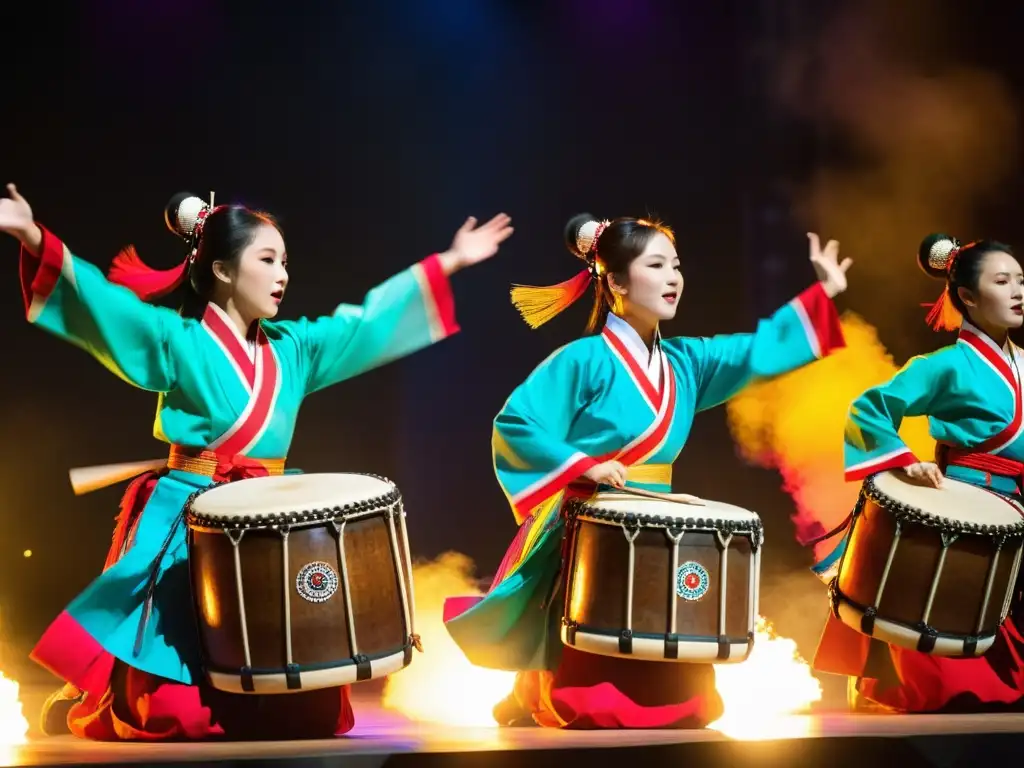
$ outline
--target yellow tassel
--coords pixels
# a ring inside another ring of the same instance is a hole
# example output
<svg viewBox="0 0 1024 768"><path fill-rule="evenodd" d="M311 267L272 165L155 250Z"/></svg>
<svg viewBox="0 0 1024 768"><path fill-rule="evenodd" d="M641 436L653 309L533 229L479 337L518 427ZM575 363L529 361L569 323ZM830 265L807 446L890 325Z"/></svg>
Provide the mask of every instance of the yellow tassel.
<svg viewBox="0 0 1024 768"><path fill-rule="evenodd" d="M580 298L586 291L592 280L590 269L584 269L572 278L556 285L548 286L533 286L515 285L511 290L511 299L513 304L520 313L526 323L535 329L552 319Z"/></svg>

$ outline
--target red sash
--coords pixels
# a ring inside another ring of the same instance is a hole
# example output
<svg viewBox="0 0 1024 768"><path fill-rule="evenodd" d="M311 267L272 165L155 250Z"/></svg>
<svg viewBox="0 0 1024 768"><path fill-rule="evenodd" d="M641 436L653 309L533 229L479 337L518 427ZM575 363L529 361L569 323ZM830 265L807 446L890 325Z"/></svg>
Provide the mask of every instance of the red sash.
<svg viewBox="0 0 1024 768"><path fill-rule="evenodd" d="M948 466L952 465L975 470L986 473L988 483L991 484L991 476L995 475L1013 479L1016 483L1018 492L1024 492L1024 463L988 453L959 448L942 442L936 444L935 460L937 464L944 474Z"/></svg>

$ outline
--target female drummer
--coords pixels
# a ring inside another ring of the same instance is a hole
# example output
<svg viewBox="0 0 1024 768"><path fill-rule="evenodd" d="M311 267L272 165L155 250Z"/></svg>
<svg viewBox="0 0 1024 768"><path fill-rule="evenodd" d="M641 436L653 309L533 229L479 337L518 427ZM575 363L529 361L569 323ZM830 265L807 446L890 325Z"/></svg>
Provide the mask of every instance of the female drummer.
<svg viewBox="0 0 1024 768"><path fill-rule="evenodd" d="M20 275L28 321L86 350L111 371L134 386L159 393L155 436L171 445L166 468L139 476L126 492L107 567L56 619L33 650L33 659L85 694L72 708L67 723L75 735L98 740L198 739L224 732L234 737L320 737L348 731L355 723L346 688L278 696L228 695L204 687L188 579L185 525L175 525L190 494L211 484L282 472L301 400L309 394L426 347L458 331L449 279L454 272L492 257L512 230L504 213L479 227L471 217L458 231L448 251L430 256L370 291L362 306L341 305L332 315L312 320L275 320L289 282L285 241L273 218L237 205L210 208L197 198L179 194L167 209L168 224L189 241L188 256L178 268L163 273L148 269L131 250L116 258L110 280L35 221L29 203L10 185L10 198L0 200L0 229L21 241ZM180 286L187 292L182 314L147 303Z"/></svg>
<svg viewBox="0 0 1024 768"><path fill-rule="evenodd" d="M845 479L856 482L881 471L901 469L917 481L939 488L945 476L1007 495L1020 495L1024 468L1021 385L1022 354L1009 338L1009 330L1020 328L1024 319L1024 273L1007 245L987 240L962 245L948 235L934 234L922 241L917 262L928 275L945 281L944 291L926 319L935 330L959 330L957 342L928 355L913 358L890 381L865 391L851 406L845 434ZM816 656L815 668L855 678L853 703L870 707L873 703L902 712L928 712L997 707L1018 703L1024 693L1024 640L1012 616L1014 605L992 648L980 659L958 659L939 657L872 641L829 616ZM897 434L903 418L927 415L930 431L937 444L935 462L920 460Z"/></svg>
<svg viewBox="0 0 1024 768"><path fill-rule="evenodd" d="M498 481L510 502L519 528L487 595L482 598L450 598L446 605L446 628L474 665L519 671L512 695L494 709L500 724L532 720L543 726L581 728L701 727L721 714L712 665L625 660L586 654L560 644L557 588L565 526L560 514L565 499L626 486L670 492L672 464L686 443L694 415L728 400L749 383L799 368L845 345L832 298L845 289L849 258L840 264L835 240L821 250L817 235L810 235L810 259L820 280L759 325L755 333L701 338L661 338L659 325L675 316L684 286L672 231L659 223L632 217L600 222L582 214L570 220L564 232L569 250L587 264L573 279L549 288L515 287L512 297L528 324L536 328L576 300L593 284L596 292L586 336L558 349L514 391L493 423L493 459Z"/></svg>

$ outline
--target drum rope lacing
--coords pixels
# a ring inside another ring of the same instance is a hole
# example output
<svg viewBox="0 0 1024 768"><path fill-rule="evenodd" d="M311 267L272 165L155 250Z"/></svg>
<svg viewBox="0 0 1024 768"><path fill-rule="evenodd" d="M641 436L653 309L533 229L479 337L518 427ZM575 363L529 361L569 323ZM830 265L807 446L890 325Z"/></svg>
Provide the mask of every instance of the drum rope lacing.
<svg viewBox="0 0 1024 768"><path fill-rule="evenodd" d="M839 587L839 575L849 551L844 551L836 574L829 583L828 592L831 609L834 616L841 621L840 604L845 603L861 613L860 622L862 633L873 638L875 623L878 619L919 632L918 651L930 653L939 637L963 641L962 653L973 657L980 641L989 639L993 634L982 634L1000 554L1009 538L1019 538L1024 530L1024 519L1013 525L988 525L962 522L936 516L893 498L880 489L873 476L865 480L856 505L849 518L854 523L861 515L868 500L874 503L894 517L895 529L872 604L863 606L842 592ZM930 624L930 616L948 548L964 534L995 538L995 552L986 574L984 595L972 635L942 633ZM942 546L920 619L912 624L891 618L879 616L878 607L881 603L903 527L907 523L939 529ZM1011 569L1011 584L1015 581L1022 554L1019 545ZM1008 589L1003 601L1000 621L1007 615L1012 589Z"/></svg>
<svg viewBox="0 0 1024 768"><path fill-rule="evenodd" d="M572 499L566 505L565 511L567 526L579 526L580 521L587 520L604 523L618 523L628 544L626 597L624 623L620 633L620 652L632 654L635 566L635 542L642 529L663 529L671 547L672 574L678 573L680 545L685 533L713 533L719 546L719 567L722 575L717 616L720 640L726 633L726 589L729 545L735 535L748 536L755 564L751 569L751 590L754 590L754 578L759 570L760 546L763 541L763 524L759 518L743 520L712 518L680 518L672 516L622 512L597 508L583 499ZM672 599L666 637L675 637L677 632L678 602ZM756 610L756 598L750 602L748 642L752 642ZM549 604L554 597L565 561L566 554L563 547L563 562L556 577L556 584L545 603ZM569 620L567 624L578 630L574 621ZM629 650L621 650L624 640Z"/></svg>
<svg viewBox="0 0 1024 768"><path fill-rule="evenodd" d="M342 518L342 525L352 519L387 510L391 528L389 532L395 554L397 555L393 515L399 513L406 560L411 569L411 555L403 506L398 488L387 478L371 473L351 473L373 478L387 483L392 488L380 496L330 507L267 515L257 518L251 515L237 515L221 518L214 518L197 513L193 507L197 498L214 489L234 482L213 483L192 493L174 519L160 548L153 559L144 591L143 610L139 620L133 652L135 658L140 655L153 605L156 585L161 572L160 567L182 522L200 528L219 530L226 534L233 545L236 573L240 572L238 545L245 531L251 529L267 529L280 531L286 540L291 528L326 522L336 525L338 519ZM410 585L407 597L404 573L400 575L399 582L405 610L406 625L409 629L409 641L416 650L422 652L421 638L415 631L415 606L409 604L408 599L414 599L410 569L409 578ZM247 666L251 666L249 641L244 614L242 618L243 651ZM244 597L240 578L236 579L240 609L244 613ZM289 631L287 655L291 665L291 640ZM348 594L347 570L343 575L346 595ZM285 599L288 600L288 582L286 569ZM351 626L351 606L346 604L349 622ZM396 567L402 570L402 560L396 560ZM290 627L290 610L286 621ZM352 653L356 653L353 636Z"/></svg>
<svg viewBox="0 0 1024 768"><path fill-rule="evenodd" d="M864 482L855 507L843 522L833 530L810 541L806 545L814 545L843 532L850 537L857 518L862 514L867 500L875 503L894 518L895 530L872 605L862 605L852 600L840 590L838 582L848 551L843 551L836 573L829 582L828 591L832 612L840 621L840 603L844 602L861 613L861 632L873 637L875 623L903 526L908 523L938 529L942 545L920 619L912 625L894 619L882 617L884 621L919 632L918 651L930 652L939 636L961 639L961 635L940 634L929 621L948 549L961 535L987 536L996 539L995 551L986 574L983 598L972 635L962 637L964 655L973 655L979 641L988 637L982 634L994 583L999 555L1009 538L1019 538L1024 532L1024 515L1015 524L997 525L973 523L938 516L891 497L879 488L874 476L869 476ZM1016 347L1011 343L1010 353L1006 355L1015 381L1015 407L1022 399L1024 385L1016 359ZM1019 544L1011 569L1010 588L1006 591L1000 616L1005 617L1008 613L1022 554ZM1001 497L1005 494L992 492Z"/></svg>
<svg viewBox="0 0 1024 768"><path fill-rule="evenodd" d="M236 516L214 519L195 510L193 505L196 498L214 486L195 492L186 506L188 522L198 527L222 531L233 545L235 578L238 594L240 621L246 671L252 667L248 640L246 606L243 594L239 545L247 530L277 530L283 538L283 566L285 605L284 619L286 670L295 669L292 651L292 626L291 622L288 536L293 527L301 527L314 523L329 522L336 535L344 607L351 658L360 664L370 664L370 658L361 653L358 644L347 557L344 544L345 525L354 520L383 513L388 522L388 532L407 634L407 648L423 652L421 639L415 628L415 609L411 567L412 561L404 508L399 490L386 478L368 473L351 473L375 478L391 485L392 490L377 497L330 508L262 517L257 520L250 516ZM400 553L395 521L398 517L403 546Z"/></svg>

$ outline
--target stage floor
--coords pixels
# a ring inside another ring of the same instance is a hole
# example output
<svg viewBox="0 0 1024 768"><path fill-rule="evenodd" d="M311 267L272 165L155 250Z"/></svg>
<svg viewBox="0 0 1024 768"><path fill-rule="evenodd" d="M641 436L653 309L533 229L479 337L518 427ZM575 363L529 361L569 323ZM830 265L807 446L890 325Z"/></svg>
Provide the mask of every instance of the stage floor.
<svg viewBox="0 0 1024 768"><path fill-rule="evenodd" d="M600 751L611 747L616 758L632 761L699 760L726 766L743 759L745 765L841 765L849 758L862 766L887 754L905 768L915 765L967 766L1009 752L1020 756L1024 738L1024 714L907 716L854 714L791 716L773 723L765 738L733 738L715 730L683 731L563 731L535 728L463 728L411 722L394 713L362 707L356 729L346 737L325 741L114 744L87 742L69 736L33 738L27 745L0 748L2 765L33 765L106 764L113 765L194 764L222 765L242 760L249 765L424 765L470 765L564 765L567 760L600 759ZM565 754L571 750L583 750L586 754Z"/></svg>

